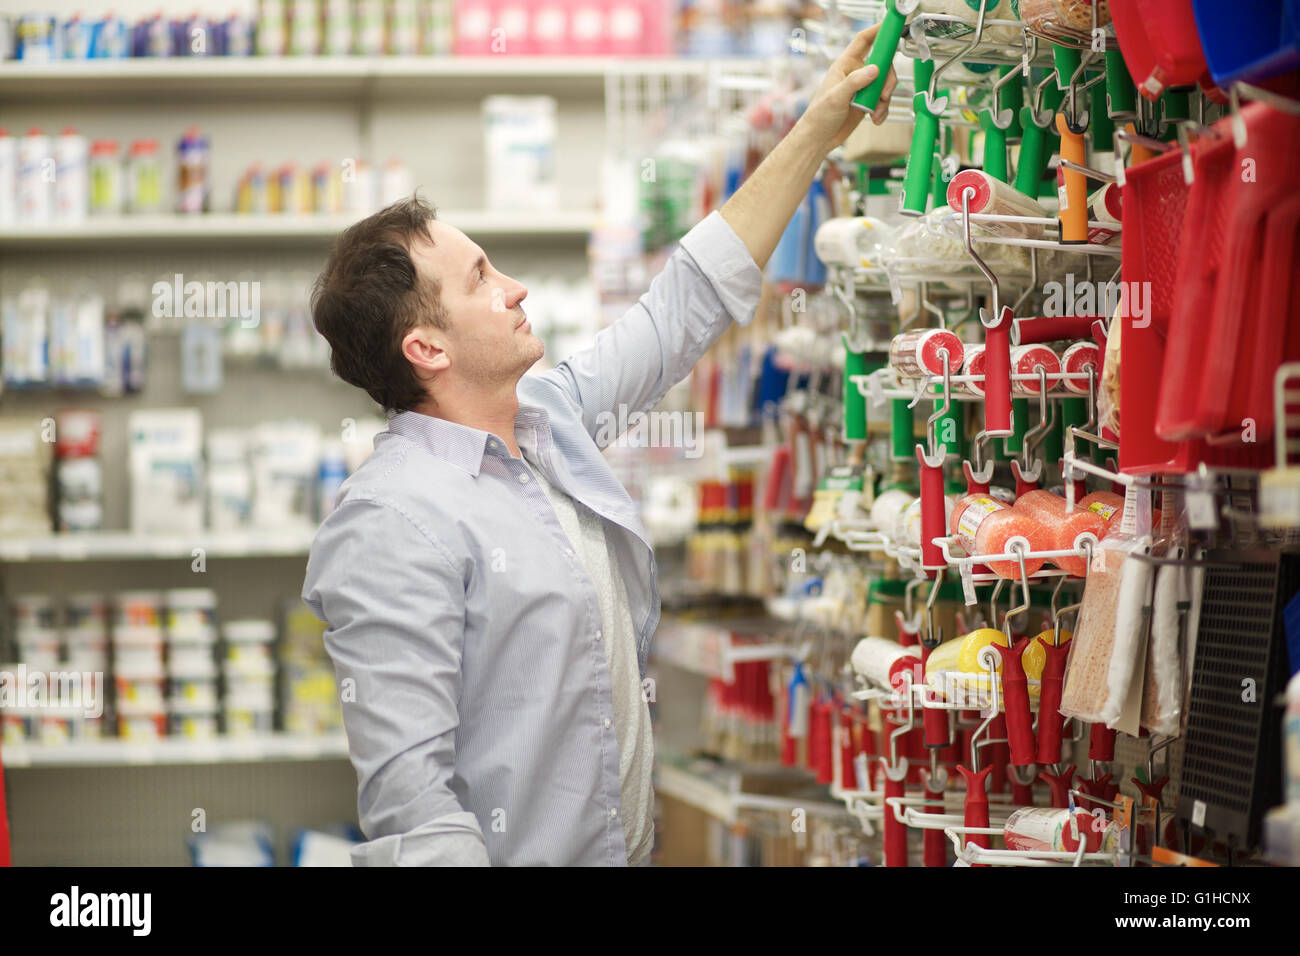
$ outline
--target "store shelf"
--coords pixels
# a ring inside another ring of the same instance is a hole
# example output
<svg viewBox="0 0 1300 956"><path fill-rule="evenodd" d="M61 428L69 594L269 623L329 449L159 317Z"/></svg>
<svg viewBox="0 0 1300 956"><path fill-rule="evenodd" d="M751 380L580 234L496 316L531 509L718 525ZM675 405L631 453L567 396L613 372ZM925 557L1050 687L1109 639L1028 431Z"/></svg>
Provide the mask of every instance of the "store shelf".
<svg viewBox="0 0 1300 956"><path fill-rule="evenodd" d="M144 742L109 739L50 745L27 743L5 744L3 748L4 767L7 771L18 768L59 766L67 767L170 765L337 759L348 755L346 735L340 733L318 736L275 734L202 740L175 738Z"/></svg>
<svg viewBox="0 0 1300 956"><path fill-rule="evenodd" d="M25 538L0 539L0 562L55 562L190 558L196 548L202 548L206 558L304 556L309 552L315 529L233 532L198 532L193 534L168 536L135 534L128 532L85 532Z"/></svg>
<svg viewBox="0 0 1300 956"><path fill-rule="evenodd" d="M0 228L0 248L159 242L282 241L327 242L360 218L356 216L313 216L247 215L215 213L200 216L158 215L92 217L81 222L40 226L8 226ZM584 239L596 223L596 213L577 210L542 211L522 217L519 213L478 210L441 211L438 218L480 238L507 238Z"/></svg>
<svg viewBox="0 0 1300 956"><path fill-rule="evenodd" d="M33 99L142 96L153 98L295 96L325 100L341 96L428 93L460 89L496 92L502 84L547 90L585 88L595 95L603 95L605 78L612 75L705 76L711 69L755 66L756 60L714 60L689 58L533 57L504 55L478 57L223 57L71 61L40 64L16 61L0 64L0 100L29 102Z"/></svg>

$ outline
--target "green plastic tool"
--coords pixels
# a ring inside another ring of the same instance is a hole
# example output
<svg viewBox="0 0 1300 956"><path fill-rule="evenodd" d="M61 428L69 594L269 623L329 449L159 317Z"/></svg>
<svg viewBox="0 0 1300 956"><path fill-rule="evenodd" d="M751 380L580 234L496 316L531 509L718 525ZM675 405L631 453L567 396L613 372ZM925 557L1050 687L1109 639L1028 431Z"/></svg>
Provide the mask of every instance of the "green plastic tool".
<svg viewBox="0 0 1300 956"><path fill-rule="evenodd" d="M993 122L992 109L986 108L979 112L980 125L984 135L983 170L992 177L1005 183L1009 181L1009 175L1007 157L1007 131L1001 129Z"/></svg>
<svg viewBox="0 0 1300 956"><path fill-rule="evenodd" d="M1112 118L1119 116L1128 118L1136 115L1135 87L1119 49L1108 49L1105 53L1106 89L1109 112Z"/></svg>
<svg viewBox="0 0 1300 956"><path fill-rule="evenodd" d="M885 0L885 15L864 65L875 65L879 71L878 76L869 85L858 92L853 99L853 104L865 112L873 112L877 107L905 25L905 16L897 11L896 0Z"/></svg>
<svg viewBox="0 0 1300 956"><path fill-rule="evenodd" d="M1055 133L1054 116L1060 105L1063 93L1052 83L1048 83L1042 91L1042 110L1050 115L1045 126L1040 126L1034 119L1031 106L1024 106L1021 111L1021 121L1023 132L1014 186L1020 193L1032 197L1037 197L1047 164L1059 138Z"/></svg>
<svg viewBox="0 0 1300 956"><path fill-rule="evenodd" d="M1015 398L1012 402L1012 435L1005 439L1005 450L1009 456L1018 456L1023 452L1024 438L1029 426L1029 398Z"/></svg>
<svg viewBox="0 0 1300 956"><path fill-rule="evenodd" d="M918 91L913 95L914 127L903 190L902 210L917 214L925 213L930 194L933 162L939 127L938 116L930 112L926 105L929 78L933 71L933 61L916 60L916 83Z"/></svg>
<svg viewBox="0 0 1300 956"><path fill-rule="evenodd" d="M915 457L915 444L913 418L913 412L906 399L894 399L891 403L891 458L896 461L913 461Z"/></svg>
<svg viewBox="0 0 1300 956"><path fill-rule="evenodd" d="M1053 425L1043 436L1042 455L1045 461L1054 464L1061 459L1063 452L1064 423L1062 412L1058 406Z"/></svg>
<svg viewBox="0 0 1300 956"><path fill-rule="evenodd" d="M1005 132L1008 139L1012 141L1021 139L1023 135L1023 127L1020 113L1024 102L1024 84L1022 78L1016 78L1009 81L999 89L997 107L999 111L1010 110L1012 114L1011 124ZM999 76L1005 76L1017 67L1010 65L999 68Z"/></svg>
<svg viewBox="0 0 1300 956"><path fill-rule="evenodd" d="M843 440L847 442L867 440L867 412L866 399L850 376L867 374L867 353L853 350L847 334L841 334L845 350L845 358L843 382L843 419L842 430Z"/></svg>

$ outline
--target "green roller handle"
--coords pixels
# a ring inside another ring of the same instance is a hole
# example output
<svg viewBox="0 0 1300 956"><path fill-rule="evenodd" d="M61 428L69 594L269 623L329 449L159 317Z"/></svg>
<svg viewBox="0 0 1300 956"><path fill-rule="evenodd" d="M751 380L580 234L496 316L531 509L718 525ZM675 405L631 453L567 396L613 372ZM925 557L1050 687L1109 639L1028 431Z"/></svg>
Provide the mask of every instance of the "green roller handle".
<svg viewBox="0 0 1300 956"><path fill-rule="evenodd" d="M1081 51L1076 48L1053 44L1053 55L1055 68L1057 75L1057 85L1062 92L1068 89L1071 79L1081 64Z"/></svg>
<svg viewBox="0 0 1300 956"><path fill-rule="evenodd" d="M1087 422L1087 400L1083 398L1066 398L1060 400L1060 417L1062 424L1062 430L1066 427L1081 427Z"/></svg>
<svg viewBox="0 0 1300 956"><path fill-rule="evenodd" d="M1121 53L1120 49L1108 49L1105 53L1106 91L1109 112L1112 116L1122 114L1136 114L1135 87Z"/></svg>
<svg viewBox="0 0 1300 956"><path fill-rule="evenodd" d="M983 166L984 172L1004 183L1009 182L1007 155L1007 132L994 125L991 109L980 110L980 124L984 134L984 145Z"/></svg>
<svg viewBox="0 0 1300 956"><path fill-rule="evenodd" d="M1092 139L1092 149L1096 152L1110 152L1114 150L1114 120L1108 115L1104 91L1098 86L1089 90L1089 107L1090 121L1089 126Z"/></svg>
<svg viewBox="0 0 1300 956"><path fill-rule="evenodd" d="M1018 77L1007 82L999 91L997 106L999 110L1011 110L1012 114L1011 126L1005 131L1008 139L1013 140L1021 139L1024 133L1020 114L1024 101L1024 89L1023 80ZM1017 67L1008 65L999 69L999 76L1005 76Z"/></svg>
<svg viewBox="0 0 1300 956"><path fill-rule="evenodd" d="M896 10L896 0L885 0L885 15L864 65L875 65L879 72L875 80L856 94L853 100L854 105L865 112L873 112L877 107L905 25L905 17Z"/></svg>
<svg viewBox="0 0 1300 956"><path fill-rule="evenodd" d="M948 412L936 420L935 424L937 444L947 444L947 457L955 456L960 461L967 456L965 420L965 403L952 401ZM934 387L937 394L942 395L942 383Z"/></svg>
<svg viewBox="0 0 1300 956"><path fill-rule="evenodd" d="M845 360L843 382L843 412L842 435L845 442L866 441L868 436L867 427L867 406L865 397L850 376L867 374L867 360L866 353L853 350L850 345L847 334L841 334L845 350Z"/></svg>
<svg viewBox="0 0 1300 956"><path fill-rule="evenodd" d="M891 458L896 461L915 461L915 444L913 421L913 412L906 399L894 399L891 404Z"/></svg>
<svg viewBox="0 0 1300 956"><path fill-rule="evenodd" d="M945 171L941 162L935 163L932 179L933 186L932 193L932 208L938 208L947 205L947 195L948 181L945 177ZM950 147L951 139L951 131L943 127L940 127L939 139L936 145L940 156L945 155Z"/></svg>
<svg viewBox="0 0 1300 956"><path fill-rule="evenodd" d="M1049 429L1045 435L1042 447L1044 459L1049 463L1054 464L1061 459L1063 452L1064 422L1062 413L1058 407L1053 427Z"/></svg>
<svg viewBox="0 0 1300 956"><path fill-rule="evenodd" d="M913 95L913 107L915 118L913 134L904 183L902 209L916 213L924 213L930 196L932 167L939 126L938 118L930 113L925 104L926 94L923 90Z"/></svg>
<svg viewBox="0 0 1300 956"><path fill-rule="evenodd" d="M1049 137L1047 131L1033 122L1029 107L1023 107L1022 112L1023 132L1014 185L1017 191L1032 198L1038 195L1039 186L1048 160L1047 145Z"/></svg>
<svg viewBox="0 0 1300 956"><path fill-rule="evenodd" d="M935 67L934 61L930 59L922 59L918 58L913 60L914 87L915 91L928 91Z"/></svg>
<svg viewBox="0 0 1300 956"><path fill-rule="evenodd" d="M1024 436L1028 430L1029 416L1029 400L1025 398L1015 398L1012 402L1012 435L1005 439L1006 452L1011 456L1019 456L1023 450Z"/></svg>
<svg viewBox="0 0 1300 956"><path fill-rule="evenodd" d="M1162 134L1161 138L1169 142L1176 137L1175 123L1191 119L1189 93L1186 88L1172 89L1166 89L1161 98L1164 118L1166 125Z"/></svg>

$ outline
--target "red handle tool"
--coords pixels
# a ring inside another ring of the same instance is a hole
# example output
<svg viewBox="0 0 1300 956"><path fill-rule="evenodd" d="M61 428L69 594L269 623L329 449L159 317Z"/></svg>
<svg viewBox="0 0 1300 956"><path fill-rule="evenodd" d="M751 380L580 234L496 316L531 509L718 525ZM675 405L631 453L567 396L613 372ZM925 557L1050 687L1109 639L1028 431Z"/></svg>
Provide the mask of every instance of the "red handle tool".
<svg viewBox="0 0 1300 956"><path fill-rule="evenodd" d="M1002 684L1010 763L1015 766L1026 766L1035 762L1036 750L1027 679L1023 667L1022 655L1029 646L1032 638L1023 637L1008 648L997 647L1003 666Z"/></svg>
<svg viewBox="0 0 1300 956"><path fill-rule="evenodd" d="M1056 808L1068 808L1069 802L1069 793L1071 781L1076 771L1076 767L1070 764L1062 774L1055 774L1045 771L1039 773L1039 778L1045 781L1049 786L1051 792L1052 806Z"/></svg>
<svg viewBox="0 0 1300 956"><path fill-rule="evenodd" d="M1045 646L1046 660L1041 677L1037 745L1037 763L1049 766L1060 761L1062 729L1062 718L1059 711L1063 689L1063 680L1069 649L1068 643L1057 646L1047 642L1040 637L1039 641Z"/></svg>
<svg viewBox="0 0 1300 956"><path fill-rule="evenodd" d="M957 769L966 781L966 794L964 802L964 826L968 828L987 828L989 824L989 807L986 789L986 781L992 767L976 772L972 771L960 764ZM987 849L991 846L988 834L967 834L965 838L966 842Z"/></svg>

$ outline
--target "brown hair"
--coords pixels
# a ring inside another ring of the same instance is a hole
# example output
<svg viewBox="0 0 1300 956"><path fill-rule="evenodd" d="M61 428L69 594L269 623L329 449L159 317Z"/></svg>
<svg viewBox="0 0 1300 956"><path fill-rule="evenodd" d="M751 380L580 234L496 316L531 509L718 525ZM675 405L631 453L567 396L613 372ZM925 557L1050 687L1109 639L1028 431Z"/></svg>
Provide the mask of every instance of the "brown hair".
<svg viewBox="0 0 1300 956"><path fill-rule="evenodd" d="M402 339L413 329L424 325L447 329L448 316L440 301L440 283L435 275L421 275L409 252L415 241L433 242L427 223L436 218L436 208L417 194L393 204L347 228L334 242L328 261L311 290L312 322L331 347L331 369L343 380L364 390L386 410L408 410L427 399L425 386L401 350Z"/></svg>

